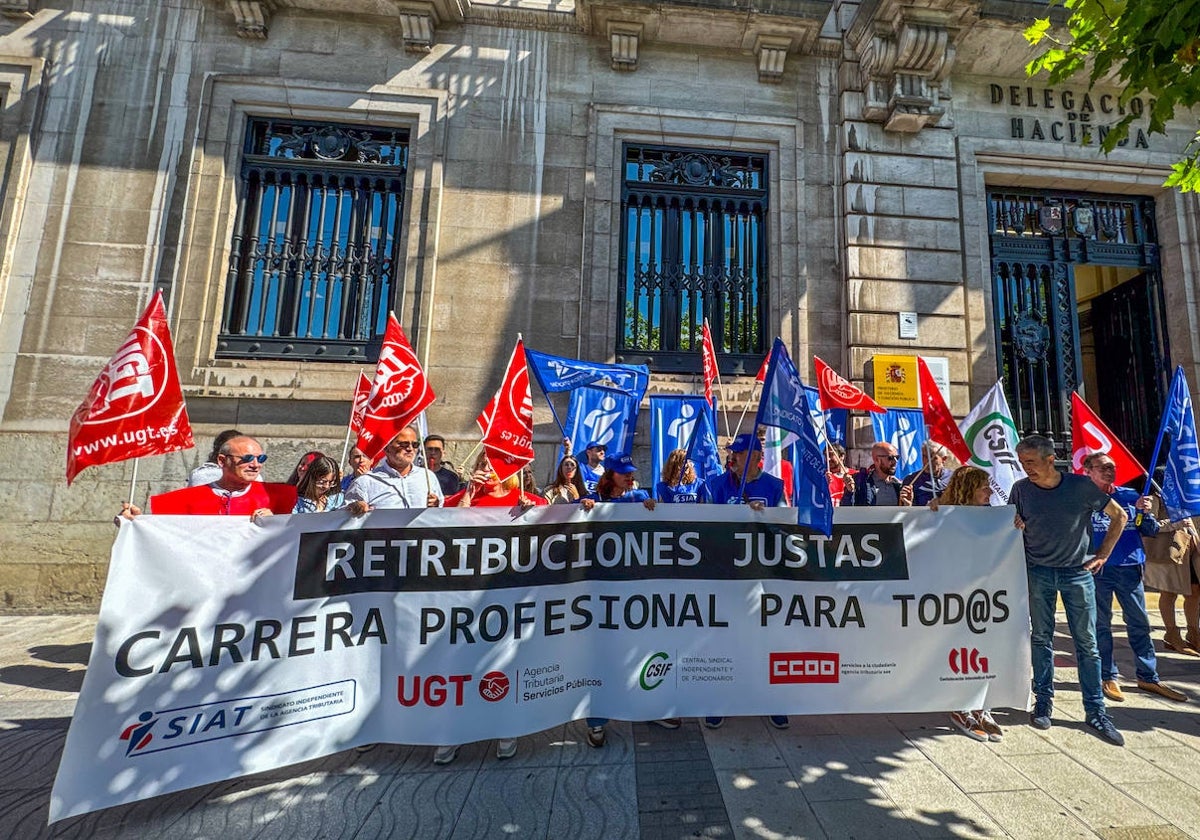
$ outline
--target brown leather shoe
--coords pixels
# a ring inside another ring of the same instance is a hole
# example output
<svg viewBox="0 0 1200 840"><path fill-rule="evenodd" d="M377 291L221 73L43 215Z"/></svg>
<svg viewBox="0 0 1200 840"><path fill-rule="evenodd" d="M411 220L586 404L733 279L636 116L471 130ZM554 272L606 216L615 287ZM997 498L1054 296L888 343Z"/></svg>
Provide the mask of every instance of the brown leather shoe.
<svg viewBox="0 0 1200 840"><path fill-rule="evenodd" d="M1174 651L1187 656L1196 657L1200 657L1200 651L1185 641L1178 628L1166 631L1163 639L1164 647L1169 650Z"/></svg>
<svg viewBox="0 0 1200 840"><path fill-rule="evenodd" d="M1156 694L1170 700L1181 702L1186 702L1188 699L1187 695L1160 682L1150 682L1138 680L1137 684L1138 688L1144 691Z"/></svg>
<svg viewBox="0 0 1200 840"><path fill-rule="evenodd" d="M1118 683L1114 680L1107 680L1102 682L1102 691L1104 696L1110 700L1116 702L1123 702L1125 698L1123 693Z"/></svg>

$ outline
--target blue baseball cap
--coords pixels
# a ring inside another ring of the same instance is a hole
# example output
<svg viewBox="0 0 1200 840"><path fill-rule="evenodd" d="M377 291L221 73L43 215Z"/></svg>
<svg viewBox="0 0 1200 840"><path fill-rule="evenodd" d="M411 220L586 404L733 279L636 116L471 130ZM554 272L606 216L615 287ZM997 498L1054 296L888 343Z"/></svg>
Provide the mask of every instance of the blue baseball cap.
<svg viewBox="0 0 1200 840"><path fill-rule="evenodd" d="M609 472L625 474L636 472L637 468L630 455L614 456L606 457L603 462L604 469Z"/></svg>
<svg viewBox="0 0 1200 840"><path fill-rule="evenodd" d="M607 444L597 441L592 441L585 447L585 451L591 449L596 448L603 449L607 451Z"/></svg>
<svg viewBox="0 0 1200 840"><path fill-rule="evenodd" d="M729 446L730 452L762 451L761 445L756 435L749 433L744 433L737 436Z"/></svg>

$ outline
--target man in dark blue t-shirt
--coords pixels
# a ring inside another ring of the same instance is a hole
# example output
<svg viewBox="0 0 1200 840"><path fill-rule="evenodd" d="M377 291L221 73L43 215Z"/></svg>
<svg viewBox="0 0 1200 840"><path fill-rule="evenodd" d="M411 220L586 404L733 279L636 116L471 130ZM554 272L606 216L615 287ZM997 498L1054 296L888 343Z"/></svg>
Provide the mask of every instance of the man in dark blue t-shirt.
<svg viewBox="0 0 1200 840"><path fill-rule="evenodd" d="M1119 702L1125 699L1117 680L1119 676L1113 654L1112 617L1112 601L1114 594L1121 606L1129 643L1136 658L1137 686L1143 690L1180 702L1188 700L1185 694L1161 683L1157 670L1157 664L1145 602L1143 579L1145 556L1141 536L1154 537L1160 530L1157 519L1145 512L1151 510L1151 500L1131 488L1115 486L1116 464L1107 453L1092 453L1083 460L1084 473L1101 490L1122 506L1129 518L1109 558L1096 577L1097 637L1103 692L1108 699ZM1092 514L1092 545L1098 548L1110 525L1109 517L1102 511ZM1143 513L1140 526L1135 524L1139 512Z"/></svg>
<svg viewBox="0 0 1200 840"><path fill-rule="evenodd" d="M760 510L766 507L782 506L784 502L784 489L782 480L762 471L762 446L754 434L741 434L729 445L730 461L727 470L708 479L705 484L705 491L709 502L716 504L748 504L752 509ZM742 482L743 473L746 477L744 488ZM747 458L750 458L750 465L746 467Z"/></svg>
<svg viewBox="0 0 1200 840"><path fill-rule="evenodd" d="M1035 728L1050 729L1053 706L1054 653L1053 648L1056 600L1061 596L1075 648L1079 680L1087 724L1109 742L1122 746L1125 740L1106 713L1096 638L1096 590L1094 578L1107 561L1128 519L1125 510L1084 476L1062 474L1056 467L1053 442L1041 435L1030 435L1017 444L1017 456L1028 477L1014 483L1009 500L1016 508L1015 524L1023 530L1032 626L1031 653L1035 706L1029 718ZM1094 556L1089 557L1092 515L1102 510L1112 521Z"/></svg>

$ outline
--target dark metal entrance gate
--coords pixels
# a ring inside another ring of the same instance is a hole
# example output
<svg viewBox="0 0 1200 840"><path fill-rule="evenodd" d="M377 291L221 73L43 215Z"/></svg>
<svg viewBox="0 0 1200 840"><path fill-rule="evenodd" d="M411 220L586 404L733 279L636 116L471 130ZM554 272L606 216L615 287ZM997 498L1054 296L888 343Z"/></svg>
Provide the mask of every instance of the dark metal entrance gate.
<svg viewBox="0 0 1200 840"><path fill-rule="evenodd" d="M995 339L1007 397L1020 434L1038 433L1054 439L1060 457L1070 457L1070 395L1083 380L1074 268L1087 264L1143 269L1136 277L1093 299L1092 312L1099 394L1086 395L1106 423L1139 457L1149 458L1169 378L1169 360L1152 198L1006 190L993 190L988 193Z"/></svg>

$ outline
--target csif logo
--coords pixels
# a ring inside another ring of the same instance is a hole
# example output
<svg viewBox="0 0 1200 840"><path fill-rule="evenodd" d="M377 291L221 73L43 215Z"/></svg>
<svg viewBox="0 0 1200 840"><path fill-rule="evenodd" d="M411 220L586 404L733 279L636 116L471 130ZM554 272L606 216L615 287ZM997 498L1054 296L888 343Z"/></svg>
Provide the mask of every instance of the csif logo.
<svg viewBox="0 0 1200 840"><path fill-rule="evenodd" d="M668 653L660 651L649 656L642 665L639 675L639 685L643 690L648 691L655 689L664 681L671 671L673 666Z"/></svg>
<svg viewBox="0 0 1200 840"><path fill-rule="evenodd" d="M840 679L840 654L829 652L772 652L769 657L769 680L770 684L831 683L838 683Z"/></svg>
<svg viewBox="0 0 1200 840"><path fill-rule="evenodd" d="M987 657L981 656L979 651L974 648L961 647L952 649L949 653L948 658L949 667L956 674L985 674L989 673Z"/></svg>

